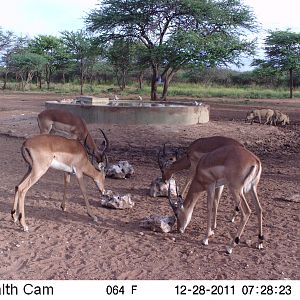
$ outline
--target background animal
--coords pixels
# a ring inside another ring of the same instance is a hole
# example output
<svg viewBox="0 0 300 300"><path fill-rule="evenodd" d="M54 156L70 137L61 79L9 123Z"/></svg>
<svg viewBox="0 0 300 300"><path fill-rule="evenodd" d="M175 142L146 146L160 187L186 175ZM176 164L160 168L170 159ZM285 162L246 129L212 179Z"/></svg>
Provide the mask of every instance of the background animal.
<svg viewBox="0 0 300 300"><path fill-rule="evenodd" d="M282 125L288 125L290 122L289 117L288 115L283 113L278 110L276 110L275 109L274 114L272 118L272 121L273 125L277 126L277 125L281 124Z"/></svg>
<svg viewBox="0 0 300 300"><path fill-rule="evenodd" d="M270 109L256 109L247 113L245 122L250 121L250 122L252 125L255 120L258 120L260 124L262 123L262 119L265 119L265 123L263 124L271 124L273 115L274 115L274 110Z"/></svg>
<svg viewBox="0 0 300 300"><path fill-rule="evenodd" d="M104 138L103 146L102 150L97 146L88 129L84 120L80 117L68 111L56 109L48 109L43 111L39 114L37 118L39 128L41 134L59 134L72 139L77 139L83 144L87 151L92 157L96 159L97 163L104 162L102 161L107 160L106 153L108 146L108 140L104 132L100 129Z"/></svg>

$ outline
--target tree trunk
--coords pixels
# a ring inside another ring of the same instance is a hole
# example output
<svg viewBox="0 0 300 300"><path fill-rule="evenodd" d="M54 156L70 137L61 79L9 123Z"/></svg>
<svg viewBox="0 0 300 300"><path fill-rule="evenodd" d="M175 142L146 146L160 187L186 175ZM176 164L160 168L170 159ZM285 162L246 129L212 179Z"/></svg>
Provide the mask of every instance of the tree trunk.
<svg viewBox="0 0 300 300"><path fill-rule="evenodd" d="M152 73L151 90L151 100L153 101L157 101L157 87L158 71L158 66L156 65L152 65L152 71L153 75Z"/></svg>
<svg viewBox="0 0 300 300"><path fill-rule="evenodd" d="M291 69L289 69L289 78L290 76L289 80L290 96L290 98L293 98L293 70Z"/></svg>
<svg viewBox="0 0 300 300"><path fill-rule="evenodd" d="M65 71L63 71L62 74L62 80L64 86L66 81L65 76Z"/></svg>
<svg viewBox="0 0 300 300"><path fill-rule="evenodd" d="M45 76L46 78L47 88L49 91L50 87L50 76L51 76L50 72L50 68L48 64L46 66L46 72Z"/></svg>
<svg viewBox="0 0 300 300"><path fill-rule="evenodd" d="M165 76L165 82L164 80L163 90L161 98L161 101L166 101L167 99L167 95L169 86L172 79L176 72L175 70L172 70L170 73Z"/></svg>
<svg viewBox="0 0 300 300"><path fill-rule="evenodd" d="M80 62L80 95L83 95L83 59L81 59Z"/></svg>
<svg viewBox="0 0 300 300"><path fill-rule="evenodd" d="M37 75L37 78L38 84L40 91L42 88L42 76L39 72Z"/></svg>
<svg viewBox="0 0 300 300"><path fill-rule="evenodd" d="M8 76L8 72L5 72L4 81L2 88L2 90L5 90L6 88Z"/></svg>
<svg viewBox="0 0 300 300"><path fill-rule="evenodd" d="M139 88L141 91L143 83L144 71L141 71L139 74L138 79Z"/></svg>
<svg viewBox="0 0 300 300"><path fill-rule="evenodd" d="M170 82L173 76L167 76L164 82L162 95L161 97L161 101L166 101L167 99L167 94Z"/></svg>

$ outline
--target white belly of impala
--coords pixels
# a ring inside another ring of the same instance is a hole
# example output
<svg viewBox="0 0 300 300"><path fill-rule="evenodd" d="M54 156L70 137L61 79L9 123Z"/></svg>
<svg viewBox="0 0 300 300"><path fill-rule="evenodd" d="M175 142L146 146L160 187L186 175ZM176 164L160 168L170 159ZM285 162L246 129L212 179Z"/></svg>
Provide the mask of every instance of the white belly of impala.
<svg viewBox="0 0 300 300"><path fill-rule="evenodd" d="M51 168L62 171L70 173L74 173L75 168L67 165L61 162L56 160L57 159L53 159L50 166Z"/></svg>

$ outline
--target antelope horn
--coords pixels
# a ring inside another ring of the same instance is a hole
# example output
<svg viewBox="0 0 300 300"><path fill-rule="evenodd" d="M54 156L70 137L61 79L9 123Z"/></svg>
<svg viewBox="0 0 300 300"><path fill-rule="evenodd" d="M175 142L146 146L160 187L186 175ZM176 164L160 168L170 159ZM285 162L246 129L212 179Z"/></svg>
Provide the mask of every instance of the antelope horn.
<svg viewBox="0 0 300 300"><path fill-rule="evenodd" d="M178 154L178 149L176 149L175 153L175 157L177 161L179 157Z"/></svg>
<svg viewBox="0 0 300 300"><path fill-rule="evenodd" d="M166 154L166 145L164 142L163 147L163 155L165 158Z"/></svg>
<svg viewBox="0 0 300 300"><path fill-rule="evenodd" d="M158 154L157 158L159 167L162 172L163 170L163 164L161 162L161 150L160 148Z"/></svg>
<svg viewBox="0 0 300 300"><path fill-rule="evenodd" d="M103 157L105 154L105 153L107 150L109 146L109 142L107 137L102 129L100 129L101 132L105 140L104 145L104 147L101 154Z"/></svg>
<svg viewBox="0 0 300 300"><path fill-rule="evenodd" d="M94 152L95 151L91 152L89 147L87 143L87 141L89 134L87 134L84 140L84 145L83 145L87 152L87 153L93 157L94 156Z"/></svg>

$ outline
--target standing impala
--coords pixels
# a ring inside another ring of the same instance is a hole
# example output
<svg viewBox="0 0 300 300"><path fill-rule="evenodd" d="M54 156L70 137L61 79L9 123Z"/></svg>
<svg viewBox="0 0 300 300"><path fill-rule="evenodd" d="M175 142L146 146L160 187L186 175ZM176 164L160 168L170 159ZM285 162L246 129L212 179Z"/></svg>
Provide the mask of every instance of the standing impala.
<svg viewBox="0 0 300 300"><path fill-rule="evenodd" d="M165 167L161 162L161 159L165 161L166 157L159 157L159 166L161 170L162 174L162 180L167 181L171 178L173 174L186 169L190 169L190 173L187 179L182 192L182 196L185 198L189 187L193 177L196 170L197 165L200 158L207 153L215 150L221 147L228 145L235 145L243 147L243 145L238 141L234 139L228 137L222 136L214 136L210 137L200 138L191 143L187 149L186 153L180 158L174 161L174 157L170 158L173 162ZM213 205L213 213L214 217L213 228L216 229L216 223L217 211L221 195L224 188L224 184L220 186L216 187L215 195L215 199ZM233 222L235 218L238 211L238 205L235 209L235 214L232 219ZM166 151L162 151L163 154Z"/></svg>
<svg viewBox="0 0 300 300"><path fill-rule="evenodd" d="M52 133L61 133L66 134L69 138L77 139L84 144L87 151L92 157L96 159L97 163L103 162L106 158L105 156L105 152L108 146L108 140L106 136L102 130L101 131L105 139L103 151L98 148L88 130L86 124L83 119L77 116L70 112L64 110L54 109L47 109L40 113L37 118L41 134Z"/></svg>
<svg viewBox="0 0 300 300"><path fill-rule="evenodd" d="M28 170L21 182L15 189L15 195L13 207L11 213L12 219L16 222L17 209L19 209L18 219L25 231L29 231L25 221L25 211L24 206L25 196L30 187L34 185L47 171L50 168L64 171L64 193L61 208L66 211L66 190L67 186L70 181L70 174L75 174L77 179L86 204L88 215L95 221L98 219L92 213L86 193L85 186L83 180L83 174L93 179L100 192L104 193L104 185L105 175L103 163L99 163L99 171L92 165L83 146L78 140L68 139L64 137L55 135L47 135L40 135L29 138L24 142L21 148L21 152L24 159L29 166Z"/></svg>
<svg viewBox="0 0 300 300"><path fill-rule="evenodd" d="M227 247L227 252L231 253L234 246L239 244L241 235L249 218L251 211L244 194L250 192L254 201L256 211L258 219L259 231L259 249L263 248L262 219L262 209L257 194L257 188L260 178L262 169L260 160L252 153L246 149L238 145L228 145L206 154L202 156L198 163L189 189L184 202L182 197L178 197L177 206L172 202L169 194L169 202L174 212L177 219L177 224L178 230L182 233L184 232L191 219L194 208L201 192L207 191L207 233L203 242L204 246L208 244L208 238L214 234L212 227L212 209L215 195L215 191L217 187L227 184L230 191L236 203L239 207L242 215L241 221L234 240L231 245Z"/></svg>

